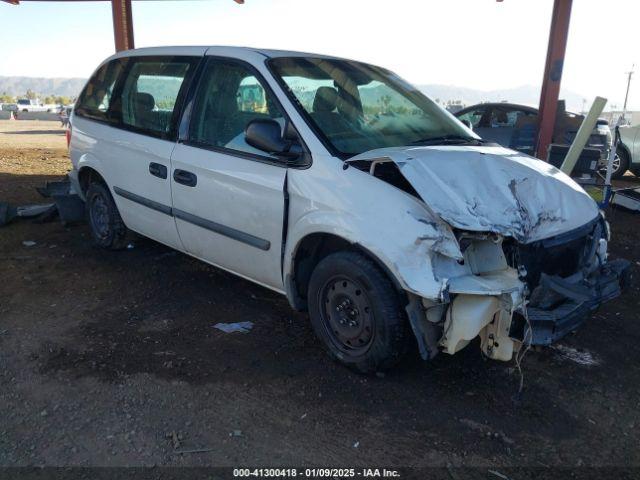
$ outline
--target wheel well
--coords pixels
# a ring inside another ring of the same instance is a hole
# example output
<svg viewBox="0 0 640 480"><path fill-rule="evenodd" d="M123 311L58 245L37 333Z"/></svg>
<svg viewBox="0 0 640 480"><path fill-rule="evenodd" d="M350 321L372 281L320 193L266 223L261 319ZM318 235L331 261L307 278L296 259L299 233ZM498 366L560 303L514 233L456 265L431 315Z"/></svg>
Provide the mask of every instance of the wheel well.
<svg viewBox="0 0 640 480"><path fill-rule="evenodd" d="M302 239L294 253L292 278L287 280L289 292L293 295L292 305L299 310L307 310L307 292L310 279L313 271L319 262L330 254L340 251L352 251L361 253L375 262L378 267L382 269L392 282L399 293L404 293L396 278L384 264L370 252L359 244L350 242L341 237L325 233L314 233Z"/></svg>
<svg viewBox="0 0 640 480"><path fill-rule="evenodd" d="M90 184L94 182L98 182L102 183L106 185L106 183L102 176L94 169L90 167L82 167L78 174L78 180L83 194L86 194Z"/></svg>

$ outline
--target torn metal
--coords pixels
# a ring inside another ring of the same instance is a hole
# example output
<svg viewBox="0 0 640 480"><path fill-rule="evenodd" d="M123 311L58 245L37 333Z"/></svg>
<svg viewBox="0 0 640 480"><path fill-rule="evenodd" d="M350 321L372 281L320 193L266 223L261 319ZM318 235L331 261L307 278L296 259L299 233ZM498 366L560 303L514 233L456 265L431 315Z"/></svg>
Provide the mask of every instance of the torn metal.
<svg viewBox="0 0 640 480"><path fill-rule="evenodd" d="M549 164L501 147L487 146L429 146L410 148L387 148L364 153L347 161L356 168L419 199L423 208L404 209L409 217L426 228L419 234L417 228L401 230L414 239L414 246L403 246L396 240L378 246L376 253L391 255L395 274L402 278L409 295L407 313L424 359L432 358L439 350L453 355L479 335L482 350L490 358L509 361L526 339L527 343L547 345L575 329L597 305L619 295L630 265L626 260L607 261L608 226L593 200L567 176Z"/></svg>

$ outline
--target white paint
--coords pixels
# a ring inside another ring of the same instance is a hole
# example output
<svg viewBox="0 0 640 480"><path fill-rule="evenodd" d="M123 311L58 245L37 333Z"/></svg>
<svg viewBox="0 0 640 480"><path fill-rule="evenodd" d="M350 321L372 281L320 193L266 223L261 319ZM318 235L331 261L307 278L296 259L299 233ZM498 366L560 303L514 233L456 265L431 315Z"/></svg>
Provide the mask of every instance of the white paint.
<svg viewBox="0 0 640 480"><path fill-rule="evenodd" d="M86 165L98 171L112 190L114 185L170 208L267 240L271 248L262 250L156 210L113 195L126 226L135 231L283 294L295 268L295 256L302 241L311 234L331 234L362 247L383 264L401 288L434 304L448 302L448 293L458 294L457 311L448 312L450 335L442 345L452 354L477 335L482 336L482 348L491 359L510 360L514 346L507 336L513 310L522 304L524 287L515 270L508 266L501 248L502 237L511 236L524 243L568 232L594 219L599 214L595 202L571 179L548 164L501 147L479 146L398 147L368 151L353 159L390 158L419 194L420 199L355 167L349 167L328 152L265 66L265 55L302 55L294 52L277 52L227 47L166 47L123 52L115 56L146 55L215 55L242 59L255 67L263 75L299 133L314 161L309 168L299 169L250 160L145 136L72 116L73 131L70 154L74 169L70 177L78 191L77 170ZM170 180L176 167L197 173L198 188L184 187ZM463 254L452 228L467 231L476 244ZM152 161L168 166L168 178L164 181L150 175L147 168ZM286 239L282 253L285 177L289 200Z"/></svg>
<svg viewBox="0 0 640 480"><path fill-rule="evenodd" d="M465 230L484 232L490 231L513 237L522 242L529 242L549 237L575 229L594 219L598 214L597 205L584 190L566 175L547 163L503 147L481 146L428 146L424 147L403 147L379 149L363 153L349 160L388 157L394 161L431 210L452 226Z"/></svg>

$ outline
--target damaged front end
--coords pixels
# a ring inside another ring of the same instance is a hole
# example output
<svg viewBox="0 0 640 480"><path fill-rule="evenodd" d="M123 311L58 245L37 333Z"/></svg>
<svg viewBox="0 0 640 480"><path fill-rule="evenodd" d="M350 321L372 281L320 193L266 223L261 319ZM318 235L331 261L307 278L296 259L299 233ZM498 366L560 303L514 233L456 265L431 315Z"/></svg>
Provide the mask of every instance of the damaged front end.
<svg viewBox="0 0 640 480"><path fill-rule="evenodd" d="M548 164L501 147L471 147L459 146L380 149L350 159L354 166L363 161L371 174L421 199L428 210L450 226L457 242L455 255L446 252L444 248L430 253L433 278L443 286L437 298L414 291L409 293L407 312L423 358L433 358L440 350L453 355L479 335L482 350L490 358L508 362L523 344L548 345L578 327L598 305L619 296L628 276L629 264L626 260L607 261L609 227L594 201L566 175Z"/></svg>
<svg viewBox="0 0 640 480"><path fill-rule="evenodd" d="M465 347L470 341L479 336L482 350L487 357L497 360L507 361L524 345L549 345L575 329L601 304L620 295L628 276L629 262L622 259L607 261L608 225L601 215L577 230L553 237L529 243L521 243L512 238L505 238L500 235L458 231L457 235L464 259L454 267L445 259L434 265L436 275L453 275L446 279L446 287L440 302L424 299L412 299L408 308L411 323L420 345L423 358L431 358L441 350L452 355Z"/></svg>
<svg viewBox="0 0 640 480"><path fill-rule="evenodd" d="M628 280L630 263L625 259L607 260L607 244L610 239L608 224L601 215L592 222L576 230L554 237L523 245L512 242L504 245L509 263L521 270L529 291L526 312L517 311L511 324L510 337L525 340L527 327L531 328L530 343L534 345L549 345L575 329L586 319L588 314L604 302L618 297Z"/></svg>

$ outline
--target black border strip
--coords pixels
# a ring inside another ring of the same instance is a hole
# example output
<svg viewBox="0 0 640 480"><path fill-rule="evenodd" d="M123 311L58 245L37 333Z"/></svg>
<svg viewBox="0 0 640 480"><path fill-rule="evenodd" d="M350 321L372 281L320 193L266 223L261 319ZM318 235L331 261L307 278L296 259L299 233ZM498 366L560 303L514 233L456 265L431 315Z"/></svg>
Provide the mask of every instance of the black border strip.
<svg viewBox="0 0 640 480"><path fill-rule="evenodd" d="M252 235L212 221L205 219L177 209L173 209L173 215L177 218L214 232L241 242L260 249L266 251L270 249L270 242L261 238Z"/></svg>
<svg viewBox="0 0 640 480"><path fill-rule="evenodd" d="M252 235L225 225L220 224L197 216L181 210L170 207L114 186L113 189L116 194L122 197L151 209L182 220L213 232L265 251L269 250L271 245L270 241Z"/></svg>
<svg viewBox="0 0 640 480"><path fill-rule="evenodd" d="M134 193L124 190L114 185L113 189L116 194L124 198L147 207L153 210L163 213L167 215L172 216L172 208L163 204L154 201L138 195Z"/></svg>

